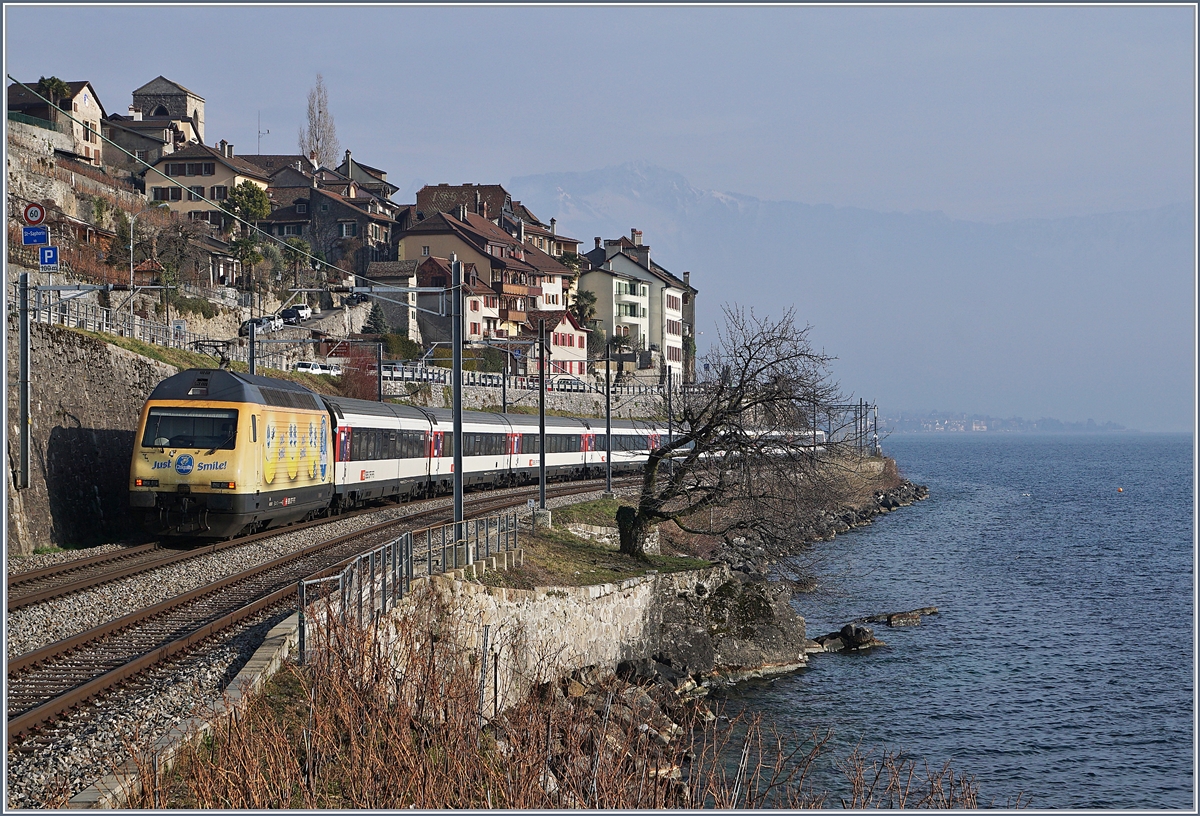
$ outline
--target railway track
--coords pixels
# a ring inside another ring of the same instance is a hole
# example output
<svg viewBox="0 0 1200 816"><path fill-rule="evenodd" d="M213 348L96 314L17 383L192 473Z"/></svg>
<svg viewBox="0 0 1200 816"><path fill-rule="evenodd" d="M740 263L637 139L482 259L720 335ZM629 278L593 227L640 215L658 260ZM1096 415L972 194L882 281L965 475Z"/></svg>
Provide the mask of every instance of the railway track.
<svg viewBox="0 0 1200 816"><path fill-rule="evenodd" d="M395 537L398 527L410 527L417 519L434 522L452 517L451 508L436 508L380 523L313 545L155 605L9 660L7 715L10 746L49 721L159 663L192 650L209 637L290 598L299 580L333 567L367 549ZM463 504L475 516L523 504L529 491L472 499ZM548 497L596 491L594 482L547 488Z"/></svg>
<svg viewBox="0 0 1200 816"><path fill-rule="evenodd" d="M302 523L295 524L215 543L185 547L175 547L159 542L73 560L62 564L12 575L7 579L7 609L10 613L25 607L96 587L106 583L190 559L243 546L278 535L304 530L337 521L378 512L378 506ZM419 517L419 513L409 514L408 519Z"/></svg>

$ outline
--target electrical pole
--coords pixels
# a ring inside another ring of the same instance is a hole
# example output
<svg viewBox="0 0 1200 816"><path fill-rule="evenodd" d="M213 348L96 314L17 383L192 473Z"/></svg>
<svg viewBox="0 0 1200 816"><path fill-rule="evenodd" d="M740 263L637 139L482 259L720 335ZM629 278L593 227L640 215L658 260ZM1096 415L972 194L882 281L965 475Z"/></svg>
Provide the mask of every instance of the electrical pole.
<svg viewBox="0 0 1200 816"><path fill-rule="evenodd" d="M252 375L256 374L256 324L252 318L248 325L249 329L248 360L248 373Z"/></svg>
<svg viewBox="0 0 1200 816"><path fill-rule="evenodd" d="M377 402L383 402L382 384L383 380L382 365L383 353L382 355L383 343L378 343L377 348Z"/></svg>
<svg viewBox="0 0 1200 816"><path fill-rule="evenodd" d="M611 340L606 340L606 422L605 426L606 432L605 436L606 464L606 486L604 499L615 499L612 489L612 454L613 448L611 438Z"/></svg>
<svg viewBox="0 0 1200 816"><path fill-rule="evenodd" d="M29 471L30 451L30 328L28 293L28 285L29 273L23 271L19 276L19 394L20 452L20 469L17 488L28 488L30 481Z"/></svg>
<svg viewBox="0 0 1200 816"><path fill-rule="evenodd" d="M541 318L539 322L539 462L539 506L540 510L546 510L546 455L545 410L546 376L545 319Z"/></svg>
<svg viewBox="0 0 1200 816"><path fill-rule="evenodd" d="M453 432L453 473L455 536L456 543L465 539L463 524L463 475L462 438L462 348L463 338L462 327L463 315L462 278L463 266L458 260L456 254L451 254L452 316L452 370ZM472 564L470 547L466 546L466 564Z"/></svg>

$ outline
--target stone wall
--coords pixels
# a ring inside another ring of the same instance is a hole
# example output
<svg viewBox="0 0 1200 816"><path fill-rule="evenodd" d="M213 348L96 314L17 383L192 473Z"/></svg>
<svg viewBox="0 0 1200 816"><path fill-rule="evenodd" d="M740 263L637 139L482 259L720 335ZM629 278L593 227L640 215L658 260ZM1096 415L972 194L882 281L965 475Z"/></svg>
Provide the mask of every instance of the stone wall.
<svg viewBox="0 0 1200 816"><path fill-rule="evenodd" d="M145 197L133 191L103 183L60 166L54 155L54 150L73 150L73 140L67 135L17 122L7 121L7 159L8 189L10 200L8 216L10 220L19 218L21 209L28 201L53 202L67 215L90 223L94 221L92 200L98 196L130 212L136 212L146 204ZM112 227L110 222L100 226Z"/></svg>
<svg viewBox="0 0 1200 816"><path fill-rule="evenodd" d="M489 625L489 652L498 657L499 709L516 701L532 687L589 666L615 670L620 666L654 662L703 682L718 683L794 670L806 664L805 622L789 607L790 592L779 586L736 580L726 566L667 574L650 574L611 584L526 590L498 588L437 575L430 586L449 613L460 642L469 654L482 649L482 626ZM404 606L393 618L409 614Z"/></svg>
<svg viewBox="0 0 1200 816"><path fill-rule="evenodd" d="M72 331L40 324L31 325L30 488L16 490L16 471L20 464L17 319L14 313L7 322L8 406L8 546L10 554L30 554L38 546L80 546L133 533L128 508L128 478L136 426L144 401L159 382L177 370Z"/></svg>

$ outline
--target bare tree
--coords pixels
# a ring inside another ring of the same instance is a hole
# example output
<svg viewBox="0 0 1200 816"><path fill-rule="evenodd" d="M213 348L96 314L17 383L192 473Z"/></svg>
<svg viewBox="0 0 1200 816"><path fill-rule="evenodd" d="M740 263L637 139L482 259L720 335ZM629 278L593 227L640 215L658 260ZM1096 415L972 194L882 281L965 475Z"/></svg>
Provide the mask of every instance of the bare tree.
<svg viewBox="0 0 1200 816"><path fill-rule="evenodd" d="M836 474L834 444L825 440L825 456L816 455L814 417L827 414L840 397L839 387L830 377L829 365L833 358L813 350L808 339L810 327L798 327L791 309L777 320L759 317L738 307L726 307L716 346L703 359L704 378L680 394L674 404L675 434L650 451L637 507L623 506L617 511L621 552L641 556L652 524L673 519L684 531L722 535L753 534L765 539L783 540L791 533L797 506L825 500L830 494ZM688 520L700 511L720 508L718 528L708 529L709 513L704 513L705 529L694 528Z"/></svg>
<svg viewBox="0 0 1200 816"><path fill-rule="evenodd" d="M299 128L298 148L306 157L315 152L318 165L331 168L337 165L340 152L340 146L337 138L335 125L328 108L328 96L322 75L318 72L315 86L309 91L307 99L307 126Z"/></svg>

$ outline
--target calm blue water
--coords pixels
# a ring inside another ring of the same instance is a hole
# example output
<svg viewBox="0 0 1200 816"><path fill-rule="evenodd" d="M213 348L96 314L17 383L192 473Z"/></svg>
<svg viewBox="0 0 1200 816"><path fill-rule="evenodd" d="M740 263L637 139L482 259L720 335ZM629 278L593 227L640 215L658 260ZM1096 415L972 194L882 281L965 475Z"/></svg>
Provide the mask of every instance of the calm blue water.
<svg viewBox="0 0 1200 816"><path fill-rule="evenodd" d="M839 754L855 743L898 749L977 777L983 800L1002 803L1022 790L1035 808L1192 808L1194 783L1193 630L1193 458L1191 435L1060 435L933 434L890 437L885 446L908 478L930 487L930 498L817 547L827 591L797 597L795 604L806 618L810 636L834 630L855 617L934 605L942 611L912 628L873 627L888 646L865 655L815 654L806 670L771 683L747 685L730 696L729 703L764 711L782 727L807 734L815 727L833 727Z"/></svg>

